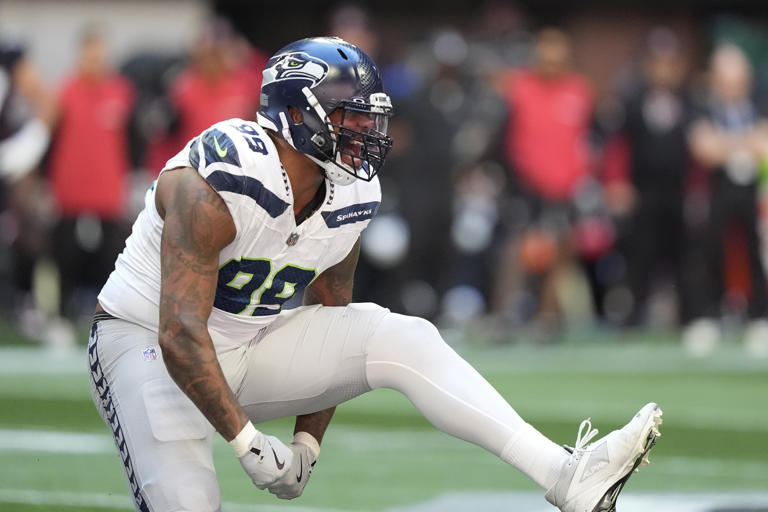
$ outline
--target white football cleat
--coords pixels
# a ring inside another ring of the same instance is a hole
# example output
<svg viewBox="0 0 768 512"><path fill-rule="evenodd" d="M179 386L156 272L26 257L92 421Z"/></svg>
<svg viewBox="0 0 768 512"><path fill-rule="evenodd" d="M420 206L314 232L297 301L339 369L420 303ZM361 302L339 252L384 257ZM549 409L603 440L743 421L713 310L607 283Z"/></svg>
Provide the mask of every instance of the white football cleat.
<svg viewBox="0 0 768 512"><path fill-rule="evenodd" d="M585 420L581 423L575 448L564 447L572 454L563 467L558 480L547 492L545 496L548 501L559 508L563 512L615 512L617 497L627 480L641 465L648 465L648 453L660 435L658 428L662 421L662 411L656 403L649 403L642 408L626 426L612 432L592 444L586 444L598 433L598 429L592 429L590 419Z"/></svg>

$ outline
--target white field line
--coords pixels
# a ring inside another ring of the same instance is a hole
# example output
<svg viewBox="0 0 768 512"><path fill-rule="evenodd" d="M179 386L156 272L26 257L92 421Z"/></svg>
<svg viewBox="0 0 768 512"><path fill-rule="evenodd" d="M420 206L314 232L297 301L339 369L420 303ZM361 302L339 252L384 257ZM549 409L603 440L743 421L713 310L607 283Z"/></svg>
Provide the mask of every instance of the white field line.
<svg viewBox="0 0 768 512"><path fill-rule="evenodd" d="M78 346L74 348L57 350L44 348L8 347L0 348L0 375L58 375L87 374L87 348Z"/></svg>
<svg viewBox="0 0 768 512"><path fill-rule="evenodd" d="M619 505L622 512L710 512L716 508L726 510L764 510L768 502L768 493L625 493L619 497ZM389 509L387 512L464 512L468 510L479 510L486 512L549 512L555 510L544 501L542 493L534 492L520 492L498 493L480 492L474 493L456 492L443 495L423 503Z"/></svg>
<svg viewBox="0 0 768 512"><path fill-rule="evenodd" d="M40 452L70 454L108 454L117 453L113 440L108 434L102 434L33 430L22 430L0 429L0 451Z"/></svg>
<svg viewBox="0 0 768 512"><path fill-rule="evenodd" d="M84 492L50 491L30 489L0 489L0 503L12 503L33 505L82 507L101 508L108 510L134 510L126 491L124 496L102 493ZM340 509L294 506L285 504L277 505L249 504L224 502L221 509L225 512L252 512L256 510L263 512L346 512Z"/></svg>
<svg viewBox="0 0 768 512"><path fill-rule="evenodd" d="M768 493L741 493L623 493L620 499L623 512L646 512L650 510L657 512L709 512L714 507L741 507L749 510L768 506ZM481 492L473 493L457 492L443 495L424 503L388 509L388 512L464 512L468 510L482 510L486 512L507 512L512 509L518 512L548 512L553 509L544 502L541 492ZM105 493L53 491L45 491L30 489L0 489L0 503L10 503L51 506L66 506L100 508L107 510L133 510L129 498ZM262 512L344 512L344 509L338 509L295 506L285 503L278 505L248 504L224 502L222 508L223 512L251 512L257 509Z"/></svg>
<svg viewBox="0 0 768 512"><path fill-rule="evenodd" d="M116 495L104 493L73 492L63 491L49 491L34 489L0 489L0 503L16 503L32 505L41 505L52 506L59 505L79 507L86 507L110 509L129 510L133 508L127 492L123 495Z"/></svg>

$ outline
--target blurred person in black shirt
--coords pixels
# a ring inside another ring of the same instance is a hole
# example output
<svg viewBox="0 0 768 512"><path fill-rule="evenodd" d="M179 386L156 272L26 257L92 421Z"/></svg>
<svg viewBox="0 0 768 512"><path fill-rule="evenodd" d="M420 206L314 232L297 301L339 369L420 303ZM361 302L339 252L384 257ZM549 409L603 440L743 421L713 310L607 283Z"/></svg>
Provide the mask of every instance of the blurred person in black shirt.
<svg viewBox="0 0 768 512"><path fill-rule="evenodd" d="M613 210L624 222L622 244L627 266L626 280L632 296L631 304L625 322L631 326L645 325L654 320L649 318L648 303L653 287L660 277L671 278L682 317L688 316L682 276L681 262L685 249L684 198L689 165L689 156L686 135L691 118L691 103L685 91L685 60L676 34L669 29L658 26L649 33L644 49L641 75L629 89L623 101L623 118L618 131L626 145L628 170L626 178L609 182L606 186L606 197Z"/></svg>

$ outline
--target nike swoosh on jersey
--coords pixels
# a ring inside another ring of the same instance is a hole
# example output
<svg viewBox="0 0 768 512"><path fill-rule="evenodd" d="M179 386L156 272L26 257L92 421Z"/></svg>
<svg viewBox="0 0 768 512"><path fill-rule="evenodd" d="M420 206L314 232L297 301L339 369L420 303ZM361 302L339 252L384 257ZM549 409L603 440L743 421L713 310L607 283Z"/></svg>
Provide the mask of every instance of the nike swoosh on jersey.
<svg viewBox="0 0 768 512"><path fill-rule="evenodd" d="M283 460L282 462L280 461L279 460L273 447L272 449L274 458L275 458L277 469L279 470L283 469L285 463Z"/></svg>
<svg viewBox="0 0 768 512"><path fill-rule="evenodd" d="M215 149L217 153L220 158L225 158L228 152L228 148L226 148L222 149L215 135L213 137Z"/></svg>
<svg viewBox="0 0 768 512"><path fill-rule="evenodd" d="M300 469L298 474L296 478L297 478L297 482L300 483L303 475L303 461L300 456Z"/></svg>

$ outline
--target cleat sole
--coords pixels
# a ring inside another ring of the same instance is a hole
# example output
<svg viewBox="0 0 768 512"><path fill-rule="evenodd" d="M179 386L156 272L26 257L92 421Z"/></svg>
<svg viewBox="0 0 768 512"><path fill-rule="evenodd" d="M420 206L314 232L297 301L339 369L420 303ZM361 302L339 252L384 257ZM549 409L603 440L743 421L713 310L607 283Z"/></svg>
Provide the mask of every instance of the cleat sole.
<svg viewBox="0 0 768 512"><path fill-rule="evenodd" d="M648 426L648 434L641 447L640 452L636 458L630 470L610 487L597 504L592 510L592 512L616 512L616 502L620 493L630 476L639 471L639 467L650 464L649 457L649 453L661 435L658 428L663 422L661 417L663 413L661 409L657 406L650 419L650 423Z"/></svg>

